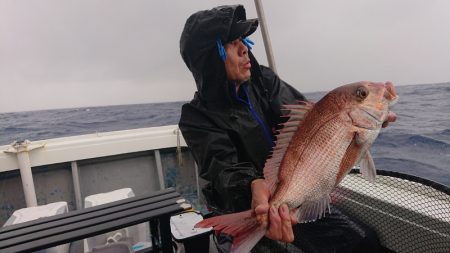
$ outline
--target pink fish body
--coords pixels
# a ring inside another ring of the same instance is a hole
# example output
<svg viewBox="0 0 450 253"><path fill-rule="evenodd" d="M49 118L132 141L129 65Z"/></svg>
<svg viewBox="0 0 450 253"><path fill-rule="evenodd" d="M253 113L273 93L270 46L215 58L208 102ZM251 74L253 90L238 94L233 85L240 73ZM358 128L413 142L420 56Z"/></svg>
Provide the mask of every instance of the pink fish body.
<svg viewBox="0 0 450 253"><path fill-rule="evenodd" d="M338 87L327 94L315 104L307 102L302 102L297 105L286 105L285 109L290 110L290 118L277 136L276 145L271 156L266 162L264 170L264 176L271 192L270 205L278 208L281 204L285 203L294 211L299 222L313 221L324 216L330 204L330 193L348 173L354 165L360 164L362 174L370 181L375 180L376 170L369 149L379 133L383 123L389 119L395 119L395 114L389 109L398 99L395 89L391 83L376 83L364 81ZM197 227L212 227L217 231L231 235L233 239L232 252L249 252L265 233L268 228L266 223L257 222L267 219L267 214L263 217L255 217L254 212L250 210L244 212L214 217L200 222Z"/></svg>

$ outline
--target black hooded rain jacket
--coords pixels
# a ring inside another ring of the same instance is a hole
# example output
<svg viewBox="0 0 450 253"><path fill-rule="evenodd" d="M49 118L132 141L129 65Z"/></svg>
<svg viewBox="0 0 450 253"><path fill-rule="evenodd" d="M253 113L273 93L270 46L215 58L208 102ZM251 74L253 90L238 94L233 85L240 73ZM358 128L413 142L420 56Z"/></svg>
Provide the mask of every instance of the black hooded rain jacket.
<svg viewBox="0 0 450 253"><path fill-rule="evenodd" d="M224 63L219 56L216 42L217 38L226 43L233 18L245 19L245 11L242 5L221 7L195 13L187 21L180 40L180 49L182 57L194 77L198 90L191 102L183 105L179 126L186 141L199 167L200 176L209 182L202 190L209 206L220 212L231 212L242 211L250 208L251 200L251 191L250 184L252 180L263 177L263 167L267 156L273 144L273 132L286 118L281 117L284 111L280 110L282 104L294 104L298 100L305 100L304 96L292 87L280 79L271 69L259 65L249 50L251 65L251 79L241 85L238 94L235 90L235 84L226 79Z"/></svg>

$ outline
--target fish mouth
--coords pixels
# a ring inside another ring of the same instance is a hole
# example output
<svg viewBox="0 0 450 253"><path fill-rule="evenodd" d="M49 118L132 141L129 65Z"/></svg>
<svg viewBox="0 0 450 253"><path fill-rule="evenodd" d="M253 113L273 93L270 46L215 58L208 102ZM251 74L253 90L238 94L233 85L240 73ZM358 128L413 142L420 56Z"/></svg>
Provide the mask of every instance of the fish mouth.
<svg viewBox="0 0 450 253"><path fill-rule="evenodd" d="M388 101L388 105L391 106L392 106L397 103L399 97L397 93L396 92L395 88L391 82L387 82L386 81L385 86L384 99L385 97Z"/></svg>
<svg viewBox="0 0 450 253"><path fill-rule="evenodd" d="M398 102L399 97L397 94L392 100L388 101L388 106L390 107L394 105Z"/></svg>

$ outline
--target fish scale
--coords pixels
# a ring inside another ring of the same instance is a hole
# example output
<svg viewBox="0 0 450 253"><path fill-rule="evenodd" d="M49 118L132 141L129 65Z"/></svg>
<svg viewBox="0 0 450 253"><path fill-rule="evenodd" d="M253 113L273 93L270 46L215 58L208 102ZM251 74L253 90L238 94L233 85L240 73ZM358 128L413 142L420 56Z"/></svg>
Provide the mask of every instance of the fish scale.
<svg viewBox="0 0 450 253"><path fill-rule="evenodd" d="M317 127L315 136L310 142L311 144L305 147L304 155L299 157L298 162L292 165L290 169L297 172L291 173L289 178L283 179L289 182L278 187L286 187L286 190L279 189L287 195L278 197L280 199L273 199L273 203L279 203L275 205L278 206L282 203L287 203L290 208L297 208L304 200L311 201L319 199L323 196L323 192L329 191L334 186L339 167L339 162L344 155L347 142L342 142L343 139L348 139L349 132L345 126L345 122L336 117L323 127ZM298 138L303 139L302 132L300 128ZM290 145L295 146L297 145L294 138ZM310 187L311 183L316 187Z"/></svg>

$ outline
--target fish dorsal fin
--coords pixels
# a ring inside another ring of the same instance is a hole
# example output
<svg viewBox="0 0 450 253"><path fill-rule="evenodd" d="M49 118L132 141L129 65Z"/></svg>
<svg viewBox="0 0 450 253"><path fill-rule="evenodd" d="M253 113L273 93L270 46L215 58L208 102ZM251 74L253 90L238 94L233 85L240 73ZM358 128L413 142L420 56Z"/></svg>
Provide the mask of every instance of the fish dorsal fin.
<svg viewBox="0 0 450 253"><path fill-rule="evenodd" d="M310 111L314 104L311 102L303 101L299 101L299 104L291 105L283 105L281 110L286 110L290 112L286 116L281 117L289 117L289 120L287 122L280 124L282 128L276 136L275 146L271 152L268 159L266 161L264 169L264 176L267 184L272 195L276 188L278 182L278 178L279 168L282 160L294 133L296 132L299 126L308 112Z"/></svg>
<svg viewBox="0 0 450 253"><path fill-rule="evenodd" d="M330 209L330 205L331 199L329 195L324 195L324 196L316 201L306 201L299 206L295 213L295 218L296 216L299 223L304 222L309 222L314 221L321 218L325 216L327 209L329 213L331 213Z"/></svg>
<svg viewBox="0 0 450 253"><path fill-rule="evenodd" d="M369 150L367 150L360 160L360 169L361 173L365 179L366 178L369 182L374 182L375 180L376 174L376 170L373 159Z"/></svg>

